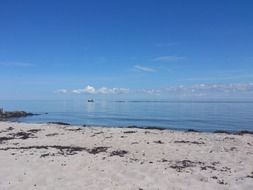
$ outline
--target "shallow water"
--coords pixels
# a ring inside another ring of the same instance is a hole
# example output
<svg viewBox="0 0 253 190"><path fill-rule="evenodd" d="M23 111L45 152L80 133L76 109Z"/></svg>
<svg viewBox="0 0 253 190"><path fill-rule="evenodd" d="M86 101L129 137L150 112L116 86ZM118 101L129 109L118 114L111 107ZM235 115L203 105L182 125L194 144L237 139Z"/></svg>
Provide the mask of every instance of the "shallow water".
<svg viewBox="0 0 253 190"><path fill-rule="evenodd" d="M27 122L32 122L41 123L54 121L58 121L81 125L85 124L90 125L99 125L123 127L132 125L148 127L146 126L152 126L176 129L194 129L204 131L211 131L219 129L232 131L243 130L249 130L253 131L253 102L247 101L172 101L97 101L93 103L89 103L85 101L0 101L0 107L3 107L7 110L23 110L35 113L49 113L36 116L28 117L19 119L16 121Z"/></svg>

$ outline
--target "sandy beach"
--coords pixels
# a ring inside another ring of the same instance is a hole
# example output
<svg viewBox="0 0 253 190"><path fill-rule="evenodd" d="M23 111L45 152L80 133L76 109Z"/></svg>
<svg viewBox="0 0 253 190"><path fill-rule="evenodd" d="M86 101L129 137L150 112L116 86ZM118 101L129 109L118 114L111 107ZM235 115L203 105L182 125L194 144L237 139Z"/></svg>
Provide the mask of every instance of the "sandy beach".
<svg viewBox="0 0 253 190"><path fill-rule="evenodd" d="M253 189L253 134L236 135L160 130L126 128L84 127L49 124L30 124L6 122L0 122L0 190L45 189L49 190L58 189L74 190L87 189L94 189L149 190L210 189L232 189L249 190Z"/></svg>

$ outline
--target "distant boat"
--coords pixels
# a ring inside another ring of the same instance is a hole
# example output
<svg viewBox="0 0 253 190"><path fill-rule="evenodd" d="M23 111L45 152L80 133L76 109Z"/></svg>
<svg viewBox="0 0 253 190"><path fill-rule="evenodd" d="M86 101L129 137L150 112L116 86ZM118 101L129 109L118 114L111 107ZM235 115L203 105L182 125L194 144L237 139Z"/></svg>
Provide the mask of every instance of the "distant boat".
<svg viewBox="0 0 253 190"><path fill-rule="evenodd" d="M94 102L94 100L92 99L88 99L88 102Z"/></svg>

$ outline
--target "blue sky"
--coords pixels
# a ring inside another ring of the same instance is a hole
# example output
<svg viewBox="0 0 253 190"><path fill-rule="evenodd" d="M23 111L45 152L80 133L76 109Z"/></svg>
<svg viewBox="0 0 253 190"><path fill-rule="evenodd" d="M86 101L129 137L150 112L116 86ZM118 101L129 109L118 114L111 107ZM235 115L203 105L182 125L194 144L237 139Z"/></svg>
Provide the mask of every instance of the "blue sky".
<svg viewBox="0 0 253 190"><path fill-rule="evenodd" d="M0 99L47 99L67 97L75 98L87 94L111 97L112 96L163 98L174 96L191 96L202 97L219 96L229 97L233 94L237 97L251 97L253 89L253 0L205 0L179 0L175 1L165 0L110 0L76 1L63 0L53 1L9 0L0 2Z"/></svg>

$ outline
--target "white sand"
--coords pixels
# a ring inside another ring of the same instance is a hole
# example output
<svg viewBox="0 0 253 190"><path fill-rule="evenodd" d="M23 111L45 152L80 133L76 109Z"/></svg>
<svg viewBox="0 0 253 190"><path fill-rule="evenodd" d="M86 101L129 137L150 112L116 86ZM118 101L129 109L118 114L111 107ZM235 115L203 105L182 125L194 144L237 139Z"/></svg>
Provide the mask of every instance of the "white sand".
<svg viewBox="0 0 253 190"><path fill-rule="evenodd" d="M41 189L52 190L61 189L65 190L102 189L138 190L145 189L160 190L198 189L202 190L207 189L234 189L253 190L253 135L232 135L222 134L178 132L166 130L162 131L156 130L89 127L74 131L70 131L79 127L42 124L31 124L0 122L0 157L0 190L18 190ZM22 139L16 133L21 131L26 132L31 129L42 129L37 132L32 132L33 138ZM69 151L65 148L51 147L55 145L86 148L81 151ZM102 152L94 154L90 151L95 147L110 147ZM121 157L117 155L111 156L112 151L123 150L128 152ZM10 137L15 139L5 140L1 137ZM125 133L133 130L136 133ZM186 141L184 143L175 141Z"/></svg>

